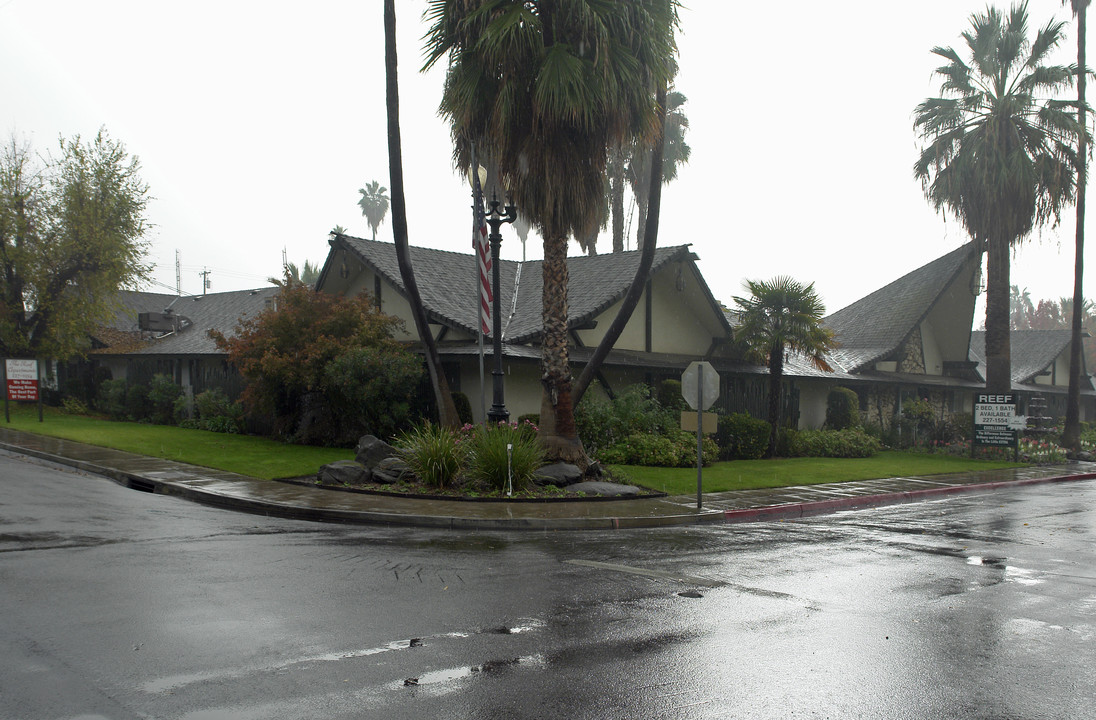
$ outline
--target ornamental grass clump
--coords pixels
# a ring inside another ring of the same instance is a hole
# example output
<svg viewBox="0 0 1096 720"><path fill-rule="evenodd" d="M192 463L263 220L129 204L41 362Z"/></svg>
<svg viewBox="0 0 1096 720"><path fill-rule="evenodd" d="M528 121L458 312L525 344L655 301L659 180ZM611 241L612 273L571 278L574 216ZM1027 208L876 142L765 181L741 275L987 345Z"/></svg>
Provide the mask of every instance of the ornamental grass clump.
<svg viewBox="0 0 1096 720"><path fill-rule="evenodd" d="M469 430L465 442L468 446L466 475L472 480L483 483L496 490L508 490L510 481L514 491L524 490L531 484L533 476L545 461L544 451L537 438L535 426L528 423L507 423L503 422L494 427L476 427Z"/></svg>
<svg viewBox="0 0 1096 720"><path fill-rule="evenodd" d="M408 466L425 484L440 488L449 487L461 472L466 458L465 443L454 433L448 429L427 422L422 426L405 432L398 436L394 445L399 456Z"/></svg>

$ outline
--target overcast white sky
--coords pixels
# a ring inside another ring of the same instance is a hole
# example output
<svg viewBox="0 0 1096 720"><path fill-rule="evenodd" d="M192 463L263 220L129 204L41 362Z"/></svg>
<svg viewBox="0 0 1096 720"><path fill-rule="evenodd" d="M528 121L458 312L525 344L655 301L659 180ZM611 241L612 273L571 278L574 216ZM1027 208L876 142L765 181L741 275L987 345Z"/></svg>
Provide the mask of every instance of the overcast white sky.
<svg viewBox="0 0 1096 720"><path fill-rule="evenodd" d="M150 210L156 290L175 289L175 251L181 256L183 292L200 293L200 270L211 269L212 292L257 287L280 273L283 247L295 263L324 261L328 230L338 224L365 238L371 233L357 206L358 189L374 178L388 188L381 0L299 2L216 0L164 3L145 0L0 0L0 131L28 140L41 152L54 150L58 136L93 135L102 126L139 156L155 199ZM933 45L958 45L971 13L987 7L981 0L922 0L916 3L842 0L836 2L734 3L717 0L687 0L682 19L678 89L686 95L692 160L664 190L659 245L691 243L715 297L730 305L745 280L785 274L814 283L832 312L967 241L960 224L942 219L928 204L910 171L918 150L911 113L919 101L938 93ZM452 171L448 130L436 113L444 69L420 75L424 0L397 2L405 179L411 244L470 252L470 198L466 183ZM1034 236L1014 260L1013 281L1039 299L1072 295L1074 211L1068 208L1059 227ZM1070 16L1059 0L1030 0L1032 25ZM512 231L504 230L503 257L521 259L521 245ZM1089 251L1086 295L1092 298L1096 265ZM1076 57L1072 24L1061 61ZM539 240L530 235L528 257L540 258ZM391 224L384 223L377 238L391 240Z"/></svg>

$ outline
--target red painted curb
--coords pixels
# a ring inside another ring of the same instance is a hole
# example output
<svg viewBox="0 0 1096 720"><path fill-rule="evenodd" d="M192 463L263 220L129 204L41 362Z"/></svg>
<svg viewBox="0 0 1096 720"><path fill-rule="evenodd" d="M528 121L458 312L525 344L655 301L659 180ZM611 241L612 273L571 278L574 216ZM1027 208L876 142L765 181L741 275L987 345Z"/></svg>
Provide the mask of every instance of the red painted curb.
<svg viewBox="0 0 1096 720"><path fill-rule="evenodd" d="M812 502L787 504L765 507L724 510L724 523L738 523L795 518L824 514L838 511L908 503L939 496L971 492L990 491L1015 487L1056 482L1092 479L1096 477L1096 473L1081 474L959 485L954 485L871 495L842 497Z"/></svg>

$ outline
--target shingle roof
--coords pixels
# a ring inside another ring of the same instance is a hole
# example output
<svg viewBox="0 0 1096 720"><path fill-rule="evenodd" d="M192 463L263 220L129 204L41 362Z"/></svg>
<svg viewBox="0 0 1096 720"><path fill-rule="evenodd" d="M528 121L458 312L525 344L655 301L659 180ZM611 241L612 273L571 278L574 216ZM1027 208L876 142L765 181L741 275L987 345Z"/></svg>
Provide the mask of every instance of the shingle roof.
<svg viewBox="0 0 1096 720"><path fill-rule="evenodd" d="M1051 367L1057 357L1069 348L1071 339L1071 331L1067 329L1054 329L1050 330L1012 330L1010 336L1011 376L1013 384L1032 384L1038 375ZM986 361L985 346L985 331L974 331L971 338L970 357L979 363L979 370L984 378Z"/></svg>
<svg viewBox="0 0 1096 720"><path fill-rule="evenodd" d="M855 372L895 351L926 316L942 294L967 264L976 261L977 252L972 244L967 244L911 272L848 306L826 317L823 322L833 330L841 346L829 356L841 367L850 372Z"/></svg>
<svg viewBox="0 0 1096 720"><path fill-rule="evenodd" d="M428 314L434 321L473 333L478 329L478 271L474 255L412 246L410 252L419 291ZM640 262L640 252L629 252L568 258L569 285L568 289L569 327L581 326L624 296ZM543 262L538 260L524 262L501 260L500 265L501 304L504 313L503 336L508 343L534 342L542 332L541 302ZM405 295L404 288L393 243L337 235L331 243L336 247L343 246ZM681 260L694 261L688 245L656 249L652 275L668 263ZM316 287L322 289L326 277L322 276ZM514 303L515 284L517 288L517 297Z"/></svg>
<svg viewBox="0 0 1096 720"><path fill-rule="evenodd" d="M272 286L260 289L207 294L203 296L181 297L167 294L121 291L117 297L120 308L115 317L106 327L105 337L113 337L116 331L138 334L138 314L146 312L160 313L169 309L186 321L178 331L157 338L148 333L143 334L147 339L137 347L116 348L125 354L164 355L223 355L208 334L209 330L215 329L230 337L234 335L237 324L243 317L253 317L262 311L279 292L279 288ZM102 354L114 354L109 347L98 352Z"/></svg>

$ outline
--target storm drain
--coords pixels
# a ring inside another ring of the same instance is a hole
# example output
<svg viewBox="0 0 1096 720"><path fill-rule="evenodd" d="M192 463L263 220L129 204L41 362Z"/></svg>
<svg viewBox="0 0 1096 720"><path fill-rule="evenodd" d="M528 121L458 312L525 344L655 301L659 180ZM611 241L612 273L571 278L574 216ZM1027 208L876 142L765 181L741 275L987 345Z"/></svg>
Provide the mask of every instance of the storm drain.
<svg viewBox="0 0 1096 720"><path fill-rule="evenodd" d="M127 480L127 487L143 492L151 493L155 493L156 485L149 480L135 477L129 477Z"/></svg>

